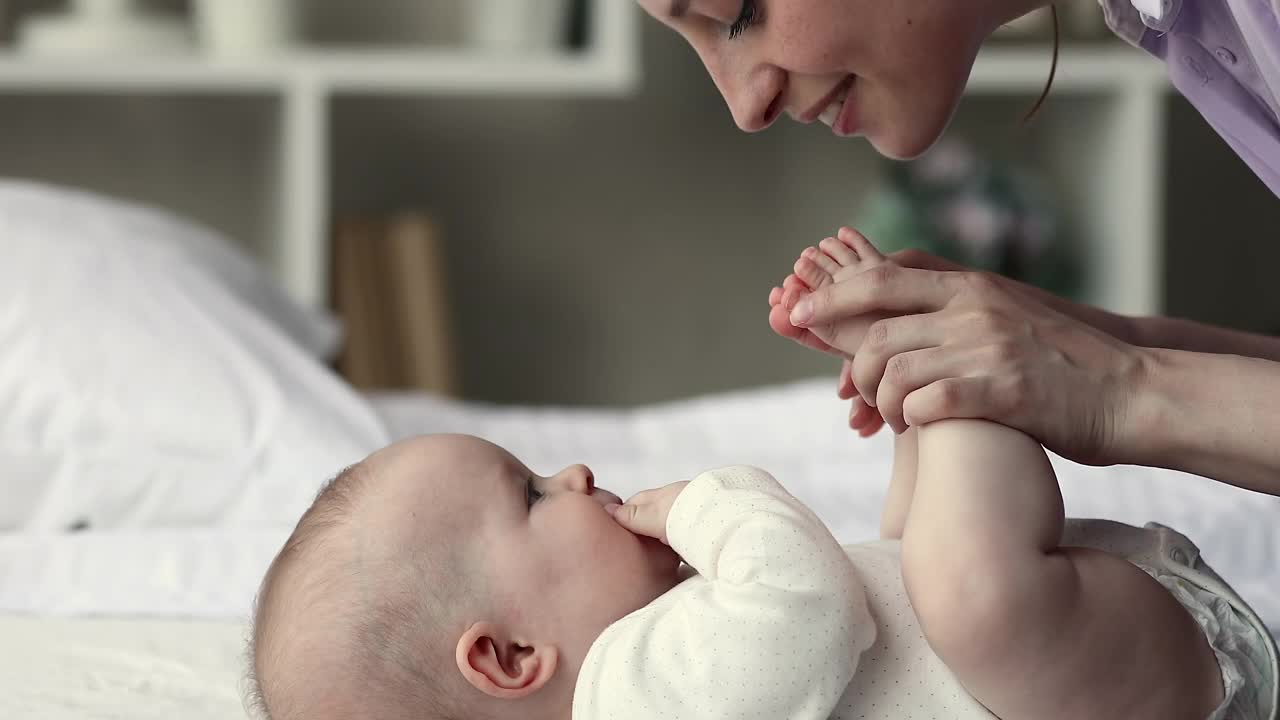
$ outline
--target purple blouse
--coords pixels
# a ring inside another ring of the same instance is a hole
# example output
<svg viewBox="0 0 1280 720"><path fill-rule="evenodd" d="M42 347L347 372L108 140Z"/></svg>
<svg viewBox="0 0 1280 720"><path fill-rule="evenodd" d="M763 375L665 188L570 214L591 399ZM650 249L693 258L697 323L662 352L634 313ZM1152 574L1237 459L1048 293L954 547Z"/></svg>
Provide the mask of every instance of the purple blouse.
<svg viewBox="0 0 1280 720"><path fill-rule="evenodd" d="M1173 86L1184 95L1276 195L1280 196L1280 4L1280 0L1101 0L1108 26L1122 38L1165 61Z"/></svg>

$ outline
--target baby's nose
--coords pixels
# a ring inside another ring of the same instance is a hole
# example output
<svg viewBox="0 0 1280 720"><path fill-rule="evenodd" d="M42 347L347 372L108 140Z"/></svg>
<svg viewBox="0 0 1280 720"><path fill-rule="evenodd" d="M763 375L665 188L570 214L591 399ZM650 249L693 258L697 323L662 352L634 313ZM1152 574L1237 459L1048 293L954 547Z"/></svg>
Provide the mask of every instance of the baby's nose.
<svg viewBox="0 0 1280 720"><path fill-rule="evenodd" d="M563 490L589 495L594 491L594 477L592 472L586 465L578 464L566 468L558 473L553 479L556 486Z"/></svg>

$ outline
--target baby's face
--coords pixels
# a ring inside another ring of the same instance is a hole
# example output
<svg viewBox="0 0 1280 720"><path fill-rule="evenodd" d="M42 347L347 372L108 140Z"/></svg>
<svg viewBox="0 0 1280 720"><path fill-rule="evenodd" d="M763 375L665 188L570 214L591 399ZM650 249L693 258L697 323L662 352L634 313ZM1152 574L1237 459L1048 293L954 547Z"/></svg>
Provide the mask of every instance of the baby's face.
<svg viewBox="0 0 1280 720"><path fill-rule="evenodd" d="M445 542L470 543L488 604L511 624L527 627L537 642L557 644L566 661L579 664L595 638L611 623L654 600L676 584L679 559L669 547L651 539L638 537L617 524L604 508L618 497L595 486L590 469L577 464L548 477L538 476L508 452L488 442L465 436L436 436L412 440L389 449L385 469L394 474L392 502L382 504L400 530L390 534L430 543ZM437 537L423 525L450 528L448 538Z"/></svg>

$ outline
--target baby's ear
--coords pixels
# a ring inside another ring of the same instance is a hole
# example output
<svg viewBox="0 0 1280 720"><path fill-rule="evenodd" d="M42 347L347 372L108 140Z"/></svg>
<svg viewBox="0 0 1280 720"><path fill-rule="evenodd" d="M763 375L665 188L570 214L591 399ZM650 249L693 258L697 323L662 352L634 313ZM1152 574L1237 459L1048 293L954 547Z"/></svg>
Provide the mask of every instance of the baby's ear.
<svg viewBox="0 0 1280 720"><path fill-rule="evenodd" d="M482 622L474 624L465 631L457 643L456 662L464 678L477 689L495 698L511 700L523 698L541 690L553 678L558 662L558 650L553 646L528 646L514 640L511 635L495 624Z"/></svg>

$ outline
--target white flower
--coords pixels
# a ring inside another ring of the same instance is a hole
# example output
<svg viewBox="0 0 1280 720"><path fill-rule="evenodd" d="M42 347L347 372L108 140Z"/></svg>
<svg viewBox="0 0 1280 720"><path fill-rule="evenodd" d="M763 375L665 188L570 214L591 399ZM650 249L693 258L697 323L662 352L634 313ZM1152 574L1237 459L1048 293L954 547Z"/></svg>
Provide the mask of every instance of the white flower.
<svg viewBox="0 0 1280 720"><path fill-rule="evenodd" d="M915 163L914 168L920 179L926 182L937 184L958 182L975 171L977 163L973 153L967 146L954 142L944 142L936 147Z"/></svg>
<svg viewBox="0 0 1280 720"><path fill-rule="evenodd" d="M978 256L989 254L995 250L1008 231L1011 223L1008 213L976 196L966 195L949 204L944 210L941 217L944 226L968 253Z"/></svg>

